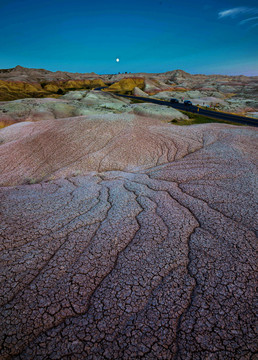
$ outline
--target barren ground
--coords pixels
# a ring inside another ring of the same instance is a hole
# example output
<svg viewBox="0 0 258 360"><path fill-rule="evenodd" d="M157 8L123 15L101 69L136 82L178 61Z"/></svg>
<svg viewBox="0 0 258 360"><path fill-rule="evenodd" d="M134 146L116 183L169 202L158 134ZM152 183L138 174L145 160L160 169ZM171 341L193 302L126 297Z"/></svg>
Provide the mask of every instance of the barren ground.
<svg viewBox="0 0 258 360"><path fill-rule="evenodd" d="M108 121L104 116L95 122L84 117L44 121L6 128L0 147L2 168L0 193L1 211L1 308L0 313L1 359L183 359L255 359L257 347L255 330L256 208L255 186L257 158L257 132L256 128L214 124L180 127L144 117L121 118L117 115ZM44 168L45 181L24 186L24 176L42 176Z"/></svg>

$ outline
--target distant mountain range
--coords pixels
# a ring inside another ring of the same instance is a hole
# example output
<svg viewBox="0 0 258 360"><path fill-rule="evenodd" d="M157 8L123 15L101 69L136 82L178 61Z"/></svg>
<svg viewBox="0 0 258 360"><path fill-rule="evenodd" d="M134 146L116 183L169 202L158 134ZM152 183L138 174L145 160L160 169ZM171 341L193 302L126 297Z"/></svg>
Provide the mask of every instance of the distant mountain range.
<svg viewBox="0 0 258 360"><path fill-rule="evenodd" d="M182 70L175 70L162 73L143 73L145 72L137 73L113 74L100 75L93 72L89 73L74 73L63 71L57 71L53 72L48 70L28 68L17 65L16 67L8 69L0 69L0 80L32 82L52 81L73 80L88 79L101 78L105 82L114 82L126 77L131 77L158 78L165 82L170 81L174 82L178 84L188 80L195 81L213 80L216 81L229 81L244 82L257 81L258 76L253 77L249 77L242 75L237 76L217 75L205 75L199 74L193 75Z"/></svg>

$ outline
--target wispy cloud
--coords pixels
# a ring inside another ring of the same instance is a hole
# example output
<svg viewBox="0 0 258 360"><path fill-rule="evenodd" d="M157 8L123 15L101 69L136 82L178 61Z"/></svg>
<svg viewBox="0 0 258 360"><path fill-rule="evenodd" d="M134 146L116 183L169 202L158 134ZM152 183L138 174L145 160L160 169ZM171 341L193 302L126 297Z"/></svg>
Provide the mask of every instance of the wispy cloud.
<svg viewBox="0 0 258 360"><path fill-rule="evenodd" d="M258 8L240 7L235 7L237 8L233 8L221 11L218 14L218 18L222 18L229 17L233 18L240 15L247 14L257 14L258 12Z"/></svg>
<svg viewBox="0 0 258 360"><path fill-rule="evenodd" d="M257 20L258 20L258 16L254 17L253 17L245 19L239 22L240 25L243 25L252 21Z"/></svg>

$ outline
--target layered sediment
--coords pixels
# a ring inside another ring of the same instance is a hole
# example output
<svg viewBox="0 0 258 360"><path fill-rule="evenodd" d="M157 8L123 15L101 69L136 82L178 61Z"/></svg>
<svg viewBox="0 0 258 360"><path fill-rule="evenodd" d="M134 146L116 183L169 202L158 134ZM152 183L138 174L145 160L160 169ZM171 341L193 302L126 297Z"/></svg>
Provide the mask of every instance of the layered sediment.
<svg viewBox="0 0 258 360"><path fill-rule="evenodd" d="M97 87L101 87L106 85L101 79L93 79L91 80L76 80L58 81L35 83L29 83L21 81L8 81L0 80L0 101L7 101L25 98L33 98L54 97L58 97L63 94L70 90L91 89Z"/></svg>
<svg viewBox="0 0 258 360"><path fill-rule="evenodd" d="M216 108L218 110L250 116L258 110L258 104L257 100L258 92L258 77L214 75L190 74L181 70L175 70L162 73L151 74L145 73L98 75L94 73L73 73L57 71L53 72L42 69L30 69L19 66L12 69L4 69L0 70L0 101L12 100L29 97L57 97L71 90L91 89L101 87L106 87L105 91L109 91L124 94L138 93L133 90L137 88L149 95L164 98L193 99L194 104L199 104L200 106Z"/></svg>
<svg viewBox="0 0 258 360"><path fill-rule="evenodd" d="M172 108L157 109L157 105L133 104L129 100L108 92L77 89L55 99L24 99L0 103L0 120L15 123L0 130L0 283L0 358L4 360L65 359L130 360L135 359L192 360L255 360L257 348L257 337L254 321L256 313L257 228L256 213L257 128L222 124L195 125L182 127L169 123L170 118L185 119L184 115ZM45 79L41 88L32 83L21 91L46 91L54 95L63 85L65 93L77 84L81 86L101 85L98 79L78 79L76 83L65 74L17 69L9 72L15 82L20 71L40 83ZM162 76L163 83L168 75L172 81L187 88L190 76L182 71ZM130 91L133 81L105 77L102 81L114 81L125 84L121 91ZM196 89L187 96L197 99L199 94Z"/></svg>

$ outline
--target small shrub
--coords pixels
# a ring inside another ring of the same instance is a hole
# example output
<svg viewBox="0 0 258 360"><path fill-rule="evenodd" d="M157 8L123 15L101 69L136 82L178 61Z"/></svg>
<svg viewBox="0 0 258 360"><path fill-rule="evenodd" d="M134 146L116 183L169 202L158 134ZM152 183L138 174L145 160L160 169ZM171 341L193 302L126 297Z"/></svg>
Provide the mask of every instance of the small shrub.
<svg viewBox="0 0 258 360"><path fill-rule="evenodd" d="M132 99L134 98L130 99L131 103L132 104L137 103L135 104L140 103L144 103L144 101L139 99L140 100L136 99Z"/></svg>
<svg viewBox="0 0 258 360"><path fill-rule="evenodd" d="M245 125L238 123L234 123L234 122L217 119L206 117L208 116L193 113L185 111L180 111L184 114L187 115L189 119L188 120L184 120L178 121L177 125L183 126L186 125L202 124L207 123L224 123L232 125L242 126L246 126ZM173 121L172 119L171 124Z"/></svg>
<svg viewBox="0 0 258 360"><path fill-rule="evenodd" d="M57 92L57 94L63 95L65 93L60 87Z"/></svg>
<svg viewBox="0 0 258 360"><path fill-rule="evenodd" d="M39 182L40 181L35 178L25 178L23 183L24 185L28 185L35 184Z"/></svg>

